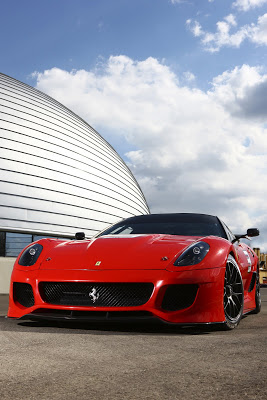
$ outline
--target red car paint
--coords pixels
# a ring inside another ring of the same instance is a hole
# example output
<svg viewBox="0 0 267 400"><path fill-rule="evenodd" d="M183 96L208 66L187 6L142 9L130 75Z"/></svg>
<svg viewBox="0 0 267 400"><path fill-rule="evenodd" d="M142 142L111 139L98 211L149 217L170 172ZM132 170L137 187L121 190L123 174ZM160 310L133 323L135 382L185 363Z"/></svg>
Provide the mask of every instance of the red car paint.
<svg viewBox="0 0 267 400"><path fill-rule="evenodd" d="M36 242L43 246L43 250L36 263L31 266L23 266L18 263L21 253L15 263L11 279L8 316L14 318L20 318L26 315L29 316L37 310L108 311L148 311L155 317L170 323L192 324L197 323L219 323L225 321L223 298L224 294L224 281L227 258L231 253L238 264L242 277L244 289L244 303L243 314L255 309L255 286L249 293L249 288L253 272L257 271L258 260L256 255L246 244L237 242L233 244L228 240L220 237L212 236L205 237L168 235L160 234L148 234L150 235L103 236L92 240L74 241L66 241L50 239L43 239ZM96 307L93 302L86 306L51 304L45 302L40 293L39 286L40 282L100 282L104 283L135 282L152 282L154 286L151 296L147 302L139 306L123 307ZM171 285L191 285L195 283L198 287L193 303L188 307L174 311L169 311L162 308L162 302L167 288ZM200 240L209 244L210 249L207 255L199 264L179 267L174 265L175 261L189 245ZM34 299L34 305L26 308L13 297L13 282L29 283L33 289Z"/></svg>

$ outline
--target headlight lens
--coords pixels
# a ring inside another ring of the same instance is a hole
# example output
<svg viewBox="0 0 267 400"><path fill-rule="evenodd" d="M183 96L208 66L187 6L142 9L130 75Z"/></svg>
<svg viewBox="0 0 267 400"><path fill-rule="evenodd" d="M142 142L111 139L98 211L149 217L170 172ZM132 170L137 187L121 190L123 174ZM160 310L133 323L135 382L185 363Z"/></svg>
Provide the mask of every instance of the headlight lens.
<svg viewBox="0 0 267 400"><path fill-rule="evenodd" d="M25 249L19 259L18 264L24 266L31 266L35 264L42 251L43 247L43 246L37 243Z"/></svg>
<svg viewBox="0 0 267 400"><path fill-rule="evenodd" d="M184 266L195 265L201 262L207 254L209 250L210 246L205 242L202 241L195 243L187 248L178 258L173 265L178 266Z"/></svg>

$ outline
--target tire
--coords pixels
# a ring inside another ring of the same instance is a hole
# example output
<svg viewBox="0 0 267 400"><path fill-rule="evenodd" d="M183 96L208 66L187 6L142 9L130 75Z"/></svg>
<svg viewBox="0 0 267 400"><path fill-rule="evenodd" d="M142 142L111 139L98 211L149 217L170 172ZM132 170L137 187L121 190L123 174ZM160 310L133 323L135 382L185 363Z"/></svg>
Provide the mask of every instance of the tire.
<svg viewBox="0 0 267 400"><path fill-rule="evenodd" d="M234 258L230 254L227 260L225 272L224 287L224 295L223 299L225 318L225 323L222 327L226 330L231 330L235 328L239 323L242 317L243 311L244 297L244 293L242 277L238 266Z"/></svg>
<svg viewBox="0 0 267 400"><path fill-rule="evenodd" d="M261 299L260 288L259 273L259 269L257 269L256 281L255 298L255 304L256 306L255 309L250 313L257 314L261 311Z"/></svg>

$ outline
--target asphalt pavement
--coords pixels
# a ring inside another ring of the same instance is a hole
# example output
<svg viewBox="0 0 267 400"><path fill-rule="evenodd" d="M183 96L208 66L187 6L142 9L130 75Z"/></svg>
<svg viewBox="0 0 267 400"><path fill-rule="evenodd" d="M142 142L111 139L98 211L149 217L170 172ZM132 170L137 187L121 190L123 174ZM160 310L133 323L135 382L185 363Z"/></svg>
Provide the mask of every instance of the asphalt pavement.
<svg viewBox="0 0 267 400"><path fill-rule="evenodd" d="M209 329L172 327L156 324L129 324L99 323L95 324L55 323L40 323L5 319L8 297L0 294L0 400L37 400L78 399L95 400L118 399L123 400L172 399L195 400L193 399L240 400L267 400L267 288L262 288L263 305L261 314L245 316L235 330L226 332Z"/></svg>

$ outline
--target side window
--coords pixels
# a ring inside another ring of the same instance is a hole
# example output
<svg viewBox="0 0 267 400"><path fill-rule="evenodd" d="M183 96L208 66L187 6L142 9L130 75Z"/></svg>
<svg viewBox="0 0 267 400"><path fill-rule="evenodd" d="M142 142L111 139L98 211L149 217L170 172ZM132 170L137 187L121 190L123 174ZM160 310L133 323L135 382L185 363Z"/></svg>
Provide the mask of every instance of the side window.
<svg viewBox="0 0 267 400"><path fill-rule="evenodd" d="M228 240L232 242L235 238L235 236L234 235L223 221L220 221L222 224L227 235L228 239Z"/></svg>

